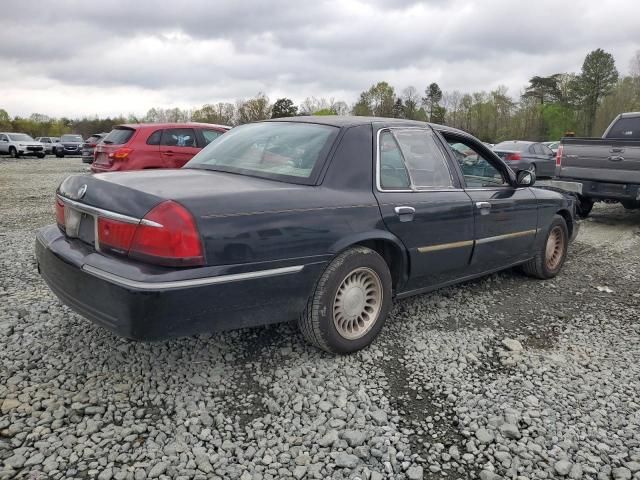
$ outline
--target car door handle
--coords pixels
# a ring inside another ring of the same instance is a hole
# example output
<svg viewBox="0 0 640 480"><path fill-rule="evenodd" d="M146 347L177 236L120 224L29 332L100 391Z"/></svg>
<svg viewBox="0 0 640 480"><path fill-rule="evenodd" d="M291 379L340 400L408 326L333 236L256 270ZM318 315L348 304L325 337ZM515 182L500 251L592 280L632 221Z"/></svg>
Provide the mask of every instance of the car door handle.
<svg viewBox="0 0 640 480"><path fill-rule="evenodd" d="M394 208L395 213L398 215L400 222L408 222L413 220L415 212L415 208L408 206L398 206Z"/></svg>
<svg viewBox="0 0 640 480"><path fill-rule="evenodd" d="M490 202L480 201L475 203L477 209L480 210L480 215L485 215L489 214L492 206Z"/></svg>
<svg viewBox="0 0 640 480"><path fill-rule="evenodd" d="M623 156L610 156L606 159L610 160L608 161L617 162L625 160Z"/></svg>
<svg viewBox="0 0 640 480"><path fill-rule="evenodd" d="M398 206L394 208L395 213L398 215L414 214L415 212L415 208L408 206Z"/></svg>
<svg viewBox="0 0 640 480"><path fill-rule="evenodd" d="M170 156L171 156L175 153L172 151L165 151L164 154Z"/></svg>

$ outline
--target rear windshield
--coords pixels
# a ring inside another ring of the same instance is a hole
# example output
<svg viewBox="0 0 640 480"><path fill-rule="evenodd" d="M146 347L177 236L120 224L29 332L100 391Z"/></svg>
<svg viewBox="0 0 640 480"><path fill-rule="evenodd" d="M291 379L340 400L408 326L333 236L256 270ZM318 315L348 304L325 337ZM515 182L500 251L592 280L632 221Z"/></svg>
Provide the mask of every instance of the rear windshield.
<svg viewBox="0 0 640 480"><path fill-rule="evenodd" d="M620 118L606 135L606 138L633 139L640 139L640 116L638 117L624 118Z"/></svg>
<svg viewBox="0 0 640 480"><path fill-rule="evenodd" d="M125 127L116 127L106 136L102 143L108 144L112 144L121 145L127 143L133 135L135 131L134 129Z"/></svg>
<svg viewBox="0 0 640 480"><path fill-rule="evenodd" d="M339 130L332 126L291 122L265 122L245 125L233 129L221 136L202 150L187 164L187 168L198 168L244 174L254 176L284 180L290 180L296 183L307 183L321 166Z"/></svg>
<svg viewBox="0 0 640 480"><path fill-rule="evenodd" d="M525 142L506 141L496 144L493 148L493 150L499 150L520 151L526 151L531 145L531 143Z"/></svg>
<svg viewBox="0 0 640 480"><path fill-rule="evenodd" d="M82 142L83 140L81 136L79 135L62 135L61 139L59 140L62 142Z"/></svg>

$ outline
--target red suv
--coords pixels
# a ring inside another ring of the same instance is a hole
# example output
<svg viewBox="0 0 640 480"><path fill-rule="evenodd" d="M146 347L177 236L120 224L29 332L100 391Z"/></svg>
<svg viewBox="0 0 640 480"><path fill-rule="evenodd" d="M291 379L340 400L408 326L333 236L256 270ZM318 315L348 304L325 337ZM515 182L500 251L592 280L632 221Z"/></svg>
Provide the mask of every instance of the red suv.
<svg viewBox="0 0 640 480"><path fill-rule="evenodd" d="M113 171L138 170L154 168L180 168L209 143L231 128L226 126L201 123L166 123L162 124L130 124L116 126L96 148L91 169L94 173Z"/></svg>

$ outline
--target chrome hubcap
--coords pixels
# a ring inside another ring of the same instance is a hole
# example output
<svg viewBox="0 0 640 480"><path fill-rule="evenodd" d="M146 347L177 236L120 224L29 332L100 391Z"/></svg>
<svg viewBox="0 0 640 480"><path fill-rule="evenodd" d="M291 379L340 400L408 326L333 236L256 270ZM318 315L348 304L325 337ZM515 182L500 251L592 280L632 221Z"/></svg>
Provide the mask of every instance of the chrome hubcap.
<svg viewBox="0 0 640 480"><path fill-rule="evenodd" d="M336 293L333 306L333 318L335 328L343 338L351 340L358 339L367 333L376 322L381 309L383 296L380 278L375 271L365 267L361 267L354 270L347 275L339 287Z"/></svg>
<svg viewBox="0 0 640 480"><path fill-rule="evenodd" d="M556 226L552 230L547 238L545 257L547 268L554 271L559 265L564 253L564 242L562 232L560 227Z"/></svg>

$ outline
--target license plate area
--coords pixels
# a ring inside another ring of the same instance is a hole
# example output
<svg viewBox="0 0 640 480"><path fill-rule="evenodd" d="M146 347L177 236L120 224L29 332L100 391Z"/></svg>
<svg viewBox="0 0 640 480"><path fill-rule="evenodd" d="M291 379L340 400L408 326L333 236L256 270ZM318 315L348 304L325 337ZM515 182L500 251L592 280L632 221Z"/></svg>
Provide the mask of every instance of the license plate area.
<svg viewBox="0 0 640 480"><path fill-rule="evenodd" d="M77 238L79 233L80 225L82 218L82 214L81 212L67 206L66 205L64 210L65 224L65 232L68 237L73 238Z"/></svg>
<svg viewBox="0 0 640 480"><path fill-rule="evenodd" d="M65 208L65 232L68 238L76 238L90 245L95 245L96 234L95 230L96 226L96 220L94 216L72 208L67 205Z"/></svg>

